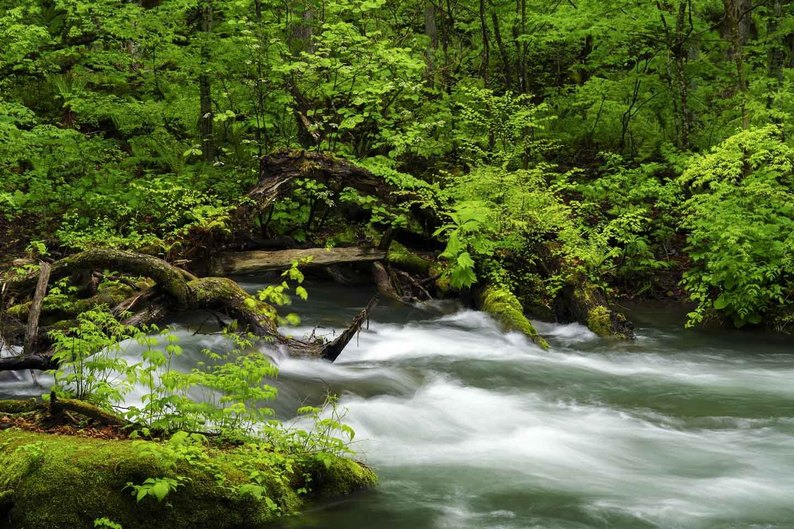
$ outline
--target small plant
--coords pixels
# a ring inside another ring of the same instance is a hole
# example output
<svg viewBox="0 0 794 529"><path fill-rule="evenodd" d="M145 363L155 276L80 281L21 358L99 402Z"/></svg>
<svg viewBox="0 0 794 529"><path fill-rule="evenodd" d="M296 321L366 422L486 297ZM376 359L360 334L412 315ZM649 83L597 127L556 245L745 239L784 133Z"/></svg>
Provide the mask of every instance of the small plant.
<svg viewBox="0 0 794 529"><path fill-rule="evenodd" d="M55 349L53 357L61 366L51 373L55 376L55 385L53 389L57 395L90 401L99 406L107 408L122 401L127 392L131 389L136 377L135 370L123 357L120 342L132 336L134 329L120 323L106 307L101 306L80 314L77 318L77 326L67 331L51 331Z"/></svg>
<svg viewBox="0 0 794 529"><path fill-rule="evenodd" d="M184 484L185 478L180 477L176 478L162 477L158 478L147 478L141 485L136 485L131 482L127 482L127 487L132 489L132 495L135 496L137 502L139 503L144 499L148 497L156 499L160 503L171 493Z"/></svg>

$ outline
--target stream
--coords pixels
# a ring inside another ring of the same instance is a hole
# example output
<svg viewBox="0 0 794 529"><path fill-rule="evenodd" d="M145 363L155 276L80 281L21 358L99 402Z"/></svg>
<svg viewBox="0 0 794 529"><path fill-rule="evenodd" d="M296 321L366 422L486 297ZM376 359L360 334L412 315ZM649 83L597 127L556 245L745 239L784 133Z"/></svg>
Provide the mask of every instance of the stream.
<svg viewBox="0 0 794 529"><path fill-rule="evenodd" d="M537 324L552 346L545 352L518 334L504 333L484 314L441 303L433 310L383 303L374 312L369 328L351 343L335 363L289 358L269 350L279 367L277 413L289 419L299 405L320 403L328 391L340 394L347 421L357 432L353 445L359 458L376 469L382 481L377 490L330 503L281 523L283 528L321 529L540 528L548 529L621 528L794 528L794 343L791 338L761 333L683 329L681 309L645 308L630 313L637 326L637 341L621 342L600 339L580 325ZM292 307L304 320L294 335L338 333L374 293L369 290L315 283L307 286L311 298ZM223 348L222 336L193 334L196 326L215 324L204 313L182 319L175 329L186 352L178 361L186 370L199 359L202 347ZM28 375L2 375L0 397L41 394ZM237 278L251 292L264 286L252 278Z"/></svg>

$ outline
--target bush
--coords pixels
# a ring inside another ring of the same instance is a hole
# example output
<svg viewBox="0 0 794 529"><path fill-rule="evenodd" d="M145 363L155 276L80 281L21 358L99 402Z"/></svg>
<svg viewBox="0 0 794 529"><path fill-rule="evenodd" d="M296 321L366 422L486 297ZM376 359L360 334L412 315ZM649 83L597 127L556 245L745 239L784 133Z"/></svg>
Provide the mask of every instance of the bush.
<svg viewBox="0 0 794 529"><path fill-rule="evenodd" d="M794 151L783 142L778 128L770 127L746 130L726 140L708 154L695 158L681 177L682 182L693 194L683 205L682 227L688 232L688 253L692 261L692 268L684 274L683 284L698 307L689 315L689 325L697 324L710 317L720 317L739 327L748 324L758 324L775 308L791 304L791 295L794 291L794 179Z"/></svg>

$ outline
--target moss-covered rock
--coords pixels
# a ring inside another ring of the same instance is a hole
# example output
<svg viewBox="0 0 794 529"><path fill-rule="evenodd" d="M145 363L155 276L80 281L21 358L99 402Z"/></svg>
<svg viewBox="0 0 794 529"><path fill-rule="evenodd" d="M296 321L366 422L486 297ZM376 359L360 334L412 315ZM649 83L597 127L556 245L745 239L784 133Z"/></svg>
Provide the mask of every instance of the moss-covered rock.
<svg viewBox="0 0 794 529"><path fill-rule="evenodd" d="M634 337L632 323L621 313L608 307L606 295L582 274L572 274L567 283L560 291L554 303L554 310L557 320L562 323L578 322L585 325L598 336L625 339L630 339Z"/></svg>
<svg viewBox="0 0 794 529"><path fill-rule="evenodd" d="M606 306L597 306L589 310L587 317L587 327L596 334L603 337L612 335L611 311Z"/></svg>
<svg viewBox="0 0 794 529"><path fill-rule="evenodd" d="M146 441L108 440L27 432L11 429L0 432L0 526L16 529L30 528L73 529L93 527L93 520L105 517L129 529L164 527L171 529L195 529L256 528L264 526L280 515L294 513L303 506L307 494L312 497L331 497L372 486L377 478L370 469L347 459L333 457L327 465L310 456L292 457L271 453L257 447L245 446L227 449L203 448L191 457L176 457L173 449L162 450L163 444ZM129 484L141 485L148 478L170 478L182 482L161 501L152 496L144 496L138 503Z"/></svg>
<svg viewBox="0 0 794 529"><path fill-rule="evenodd" d="M503 287L488 285L483 289L478 298L481 310L489 314L502 324L506 329L523 333L535 343L544 349L548 349L548 343L543 337L539 335L529 319L524 315L521 303L511 291Z"/></svg>

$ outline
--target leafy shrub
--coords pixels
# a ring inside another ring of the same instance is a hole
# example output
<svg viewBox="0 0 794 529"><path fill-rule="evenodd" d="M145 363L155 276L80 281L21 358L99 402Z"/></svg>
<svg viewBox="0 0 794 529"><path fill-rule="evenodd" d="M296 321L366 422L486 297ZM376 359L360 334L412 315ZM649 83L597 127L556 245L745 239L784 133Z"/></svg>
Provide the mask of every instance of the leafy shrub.
<svg viewBox="0 0 794 529"><path fill-rule="evenodd" d="M779 130L772 126L740 132L706 154L695 158L681 177L682 182L693 194L683 205L682 227L688 232L688 251L693 266L684 275L683 284L698 307L690 315L689 324L693 325L713 316L724 318L736 326L760 323L765 315L776 306L789 305L794 286L794 177L794 151L781 140Z"/></svg>

